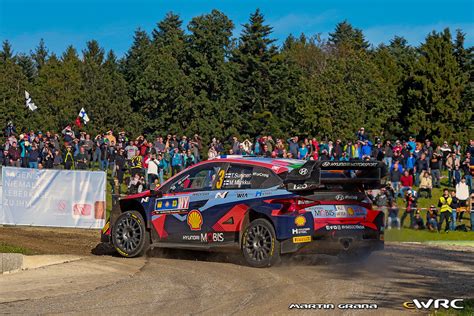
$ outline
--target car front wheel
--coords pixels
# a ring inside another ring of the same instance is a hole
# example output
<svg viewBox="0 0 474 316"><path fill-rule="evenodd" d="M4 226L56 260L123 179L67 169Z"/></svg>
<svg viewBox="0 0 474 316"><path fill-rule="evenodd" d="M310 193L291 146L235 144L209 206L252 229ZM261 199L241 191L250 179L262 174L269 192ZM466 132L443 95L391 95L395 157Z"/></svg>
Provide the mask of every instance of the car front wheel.
<svg viewBox="0 0 474 316"><path fill-rule="evenodd" d="M280 244L276 238L275 230L268 220L259 218L253 221L247 226L243 234L241 247L243 255L246 261L250 266L259 268L264 267L268 267L278 262L280 258Z"/></svg>
<svg viewBox="0 0 474 316"><path fill-rule="evenodd" d="M150 244L149 233L146 229L144 220L140 213L136 211L127 211L118 216L112 230L112 241L115 248L119 254L125 257L135 257L144 255L148 249Z"/></svg>

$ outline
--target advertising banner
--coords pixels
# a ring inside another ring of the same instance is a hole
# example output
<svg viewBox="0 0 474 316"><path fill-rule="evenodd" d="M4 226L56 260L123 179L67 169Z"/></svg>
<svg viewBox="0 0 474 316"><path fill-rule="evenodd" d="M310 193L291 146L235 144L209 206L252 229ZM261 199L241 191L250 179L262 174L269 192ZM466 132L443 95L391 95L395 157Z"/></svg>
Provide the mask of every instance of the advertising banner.
<svg viewBox="0 0 474 316"><path fill-rule="evenodd" d="M106 185L106 172L98 171L44 170L22 168L4 167L2 171L2 200L0 210L0 224L85 228L101 228L105 225L106 209L105 195Z"/></svg>

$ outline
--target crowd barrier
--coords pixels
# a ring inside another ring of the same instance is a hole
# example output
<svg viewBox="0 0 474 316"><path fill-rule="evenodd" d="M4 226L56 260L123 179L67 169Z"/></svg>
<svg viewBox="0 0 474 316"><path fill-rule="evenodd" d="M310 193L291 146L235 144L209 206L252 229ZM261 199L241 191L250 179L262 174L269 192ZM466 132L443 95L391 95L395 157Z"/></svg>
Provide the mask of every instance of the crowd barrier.
<svg viewBox="0 0 474 316"><path fill-rule="evenodd" d="M102 171L84 171L18 168L10 167L3 167L0 192L0 224L11 225L45 226L83 228L94 228L99 229L104 226L106 215L106 174Z"/></svg>

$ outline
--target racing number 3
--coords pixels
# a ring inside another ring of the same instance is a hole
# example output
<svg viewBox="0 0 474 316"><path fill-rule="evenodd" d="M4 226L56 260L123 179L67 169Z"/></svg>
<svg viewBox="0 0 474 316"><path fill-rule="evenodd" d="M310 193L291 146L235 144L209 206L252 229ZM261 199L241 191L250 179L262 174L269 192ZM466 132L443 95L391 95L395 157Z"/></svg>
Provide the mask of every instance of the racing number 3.
<svg viewBox="0 0 474 316"><path fill-rule="evenodd" d="M216 183L216 189L221 189L221 187L222 187L225 175L225 171L226 170L222 169L218 172L218 179Z"/></svg>

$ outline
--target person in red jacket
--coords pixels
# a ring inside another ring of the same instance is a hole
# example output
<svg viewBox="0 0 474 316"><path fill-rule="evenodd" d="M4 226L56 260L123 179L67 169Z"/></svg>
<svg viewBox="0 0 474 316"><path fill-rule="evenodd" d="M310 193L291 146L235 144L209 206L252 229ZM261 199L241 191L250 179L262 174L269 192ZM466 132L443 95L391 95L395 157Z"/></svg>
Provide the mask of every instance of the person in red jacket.
<svg viewBox="0 0 474 316"><path fill-rule="evenodd" d="M402 175L400 179L401 185L400 194L404 197L406 191L411 190L413 186L413 176L409 174L409 170L405 170L403 175Z"/></svg>

